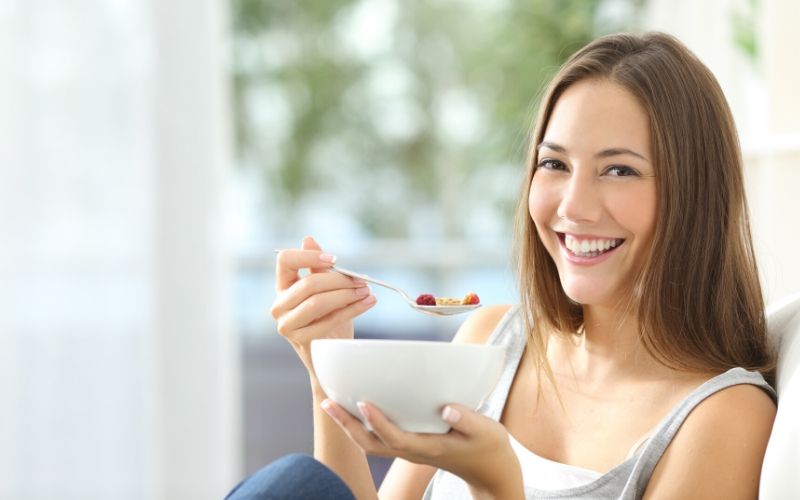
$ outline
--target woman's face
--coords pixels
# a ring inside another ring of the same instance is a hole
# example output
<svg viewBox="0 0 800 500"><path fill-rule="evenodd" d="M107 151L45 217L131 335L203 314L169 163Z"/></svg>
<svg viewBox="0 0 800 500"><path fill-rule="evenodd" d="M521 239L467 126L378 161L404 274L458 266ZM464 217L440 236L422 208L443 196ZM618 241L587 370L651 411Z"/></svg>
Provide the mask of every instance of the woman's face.
<svg viewBox="0 0 800 500"><path fill-rule="evenodd" d="M556 264L564 291L572 300L585 305L617 306L630 290L635 274L642 266L654 233L656 206L656 192L648 116L635 97L619 85L607 80L587 80L571 85L557 101L541 144L537 146L537 167L529 191L529 211L541 240Z"/></svg>

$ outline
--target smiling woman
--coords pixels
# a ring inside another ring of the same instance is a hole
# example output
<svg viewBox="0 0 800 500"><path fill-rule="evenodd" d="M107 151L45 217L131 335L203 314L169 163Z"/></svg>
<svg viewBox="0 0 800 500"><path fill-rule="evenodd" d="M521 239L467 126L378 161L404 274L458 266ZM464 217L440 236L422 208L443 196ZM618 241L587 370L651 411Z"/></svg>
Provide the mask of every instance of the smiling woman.
<svg viewBox="0 0 800 500"><path fill-rule="evenodd" d="M670 366L693 370L723 370L738 366L761 370L771 380L774 361L766 349L763 302L750 234L740 149L733 120L721 89L708 69L678 41L666 35L654 34L640 39L629 37L602 39L578 52L554 79L540 109L526 186L530 201L520 201L517 214L522 299L533 315L526 322L533 331L535 322L548 324L559 331L572 332L586 324L584 303L554 284L587 275L588 270L561 273L561 260L576 270L574 251L561 256L554 254L553 238L541 232L546 227L572 244L596 236L626 240L613 251L616 263L637 256L638 262L627 262L626 269L637 274L627 281L628 294L619 296L639 319L637 328L649 352ZM539 221L533 210L553 195L561 197L557 220ZM543 189L552 177L560 177L565 190L561 196L556 189ZM593 154L593 169L585 167ZM532 290L547 290L535 298ZM571 172L554 175L553 170Z"/></svg>
<svg viewBox="0 0 800 500"><path fill-rule="evenodd" d="M277 298L271 309L280 333L289 341L308 370L314 402L315 460L292 457L268 466L233 492L229 498L299 498L293 485L335 483L336 493L313 492L314 498L378 498L366 461L367 454L396 458L380 489L380 497L393 499L650 498L757 498L760 470L776 409L771 385L775 363L767 345L763 305L750 238L738 142L728 107L712 74L680 42L664 34L604 36L581 49L562 67L544 96L532 141L531 156L518 206L518 274L521 296L520 306L483 306L462 325L454 341L504 346L507 355L499 383L477 409L446 403L440 416L452 430L445 435L404 432L370 401L357 401L360 420L328 398L317 379L308 347L314 338L353 338L353 319L375 305L363 283L330 272L334 259L308 237L299 249L281 251L277 264ZM283 474L288 467L300 481L290 482Z"/></svg>

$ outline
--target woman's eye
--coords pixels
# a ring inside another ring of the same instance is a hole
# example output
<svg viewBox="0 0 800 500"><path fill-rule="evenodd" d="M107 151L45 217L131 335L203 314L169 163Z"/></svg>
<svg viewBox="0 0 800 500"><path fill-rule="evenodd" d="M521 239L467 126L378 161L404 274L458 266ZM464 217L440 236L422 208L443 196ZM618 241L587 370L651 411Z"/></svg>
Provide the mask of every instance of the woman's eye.
<svg viewBox="0 0 800 500"><path fill-rule="evenodd" d="M539 162L537 166L538 168L542 168L548 170L559 171L563 171L567 169L565 164L558 160L550 159L546 159Z"/></svg>
<svg viewBox="0 0 800 500"><path fill-rule="evenodd" d="M630 167L624 166L612 166L605 170L606 175L618 177L635 176L639 176L639 172Z"/></svg>

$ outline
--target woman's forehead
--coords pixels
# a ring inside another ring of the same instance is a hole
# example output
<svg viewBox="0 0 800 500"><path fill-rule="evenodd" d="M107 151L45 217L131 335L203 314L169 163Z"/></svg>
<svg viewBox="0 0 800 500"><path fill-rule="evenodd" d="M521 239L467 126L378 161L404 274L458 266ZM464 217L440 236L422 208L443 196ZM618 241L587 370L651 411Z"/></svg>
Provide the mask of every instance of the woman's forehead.
<svg viewBox="0 0 800 500"><path fill-rule="evenodd" d="M637 153L644 158L652 158L649 122L649 117L637 98L622 86L609 80L586 80L574 84L567 88L557 101L551 114L542 142L559 145L569 154L595 154L600 151L612 149L626 149Z"/></svg>

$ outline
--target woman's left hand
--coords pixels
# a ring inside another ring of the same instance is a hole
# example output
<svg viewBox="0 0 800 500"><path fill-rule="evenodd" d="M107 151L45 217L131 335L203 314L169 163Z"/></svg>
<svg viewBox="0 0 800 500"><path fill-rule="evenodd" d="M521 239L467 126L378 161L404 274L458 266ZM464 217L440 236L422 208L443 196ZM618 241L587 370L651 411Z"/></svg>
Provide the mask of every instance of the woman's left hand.
<svg viewBox="0 0 800 500"><path fill-rule="evenodd" d="M510 445L507 431L502 424L461 405L449 404L443 409L442 417L453 429L446 434L422 434L403 431L395 425L376 407L367 402L359 403L359 410L374 431L369 431L360 421L330 399L326 399L322 404L323 409L335 420L355 443L367 454L386 457L399 457L411 462L429 465L446 470L464 479L469 484L475 498L523 498L521 469L517 457Z"/></svg>

